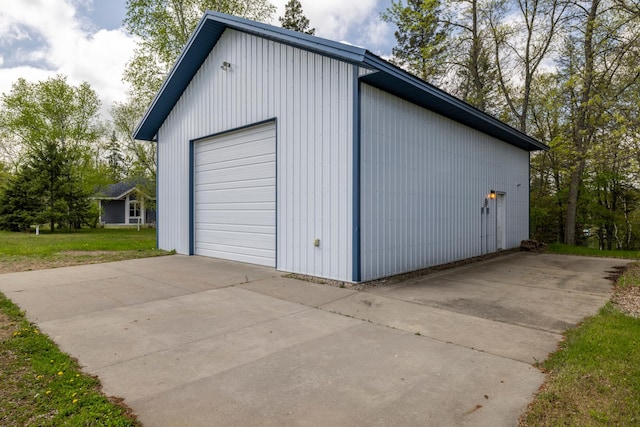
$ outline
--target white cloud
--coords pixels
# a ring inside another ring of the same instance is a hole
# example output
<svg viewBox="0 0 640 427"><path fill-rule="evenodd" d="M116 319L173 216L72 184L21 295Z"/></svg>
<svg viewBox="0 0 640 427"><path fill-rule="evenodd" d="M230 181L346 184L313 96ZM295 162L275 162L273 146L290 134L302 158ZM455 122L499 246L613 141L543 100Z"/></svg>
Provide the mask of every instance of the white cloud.
<svg viewBox="0 0 640 427"><path fill-rule="evenodd" d="M126 86L121 80L125 64L131 58L135 45L135 40L122 29L92 31L75 12L77 1L69 0L34 0L30 1L15 1L0 9L0 37L4 42L2 54L6 62L19 64L9 69L0 62L0 92L8 92L19 76L34 82L59 74L68 76L68 82L75 85L87 81L102 99L102 113L106 116L113 102L125 100ZM15 41L41 39L45 42L28 48L23 47L15 48L11 46Z"/></svg>
<svg viewBox="0 0 640 427"><path fill-rule="evenodd" d="M301 0L304 15L310 20L310 26L316 28L316 35L333 40L345 40L352 43L371 47L373 40L363 36L363 33L368 32L371 22L379 20L378 4L379 0L360 0L356 1L334 0L313 1L309 0ZM277 16L283 16L287 0L276 0L271 2L278 7ZM279 25L277 17L273 25ZM369 43L362 43L368 39ZM359 35L354 37L354 33Z"/></svg>

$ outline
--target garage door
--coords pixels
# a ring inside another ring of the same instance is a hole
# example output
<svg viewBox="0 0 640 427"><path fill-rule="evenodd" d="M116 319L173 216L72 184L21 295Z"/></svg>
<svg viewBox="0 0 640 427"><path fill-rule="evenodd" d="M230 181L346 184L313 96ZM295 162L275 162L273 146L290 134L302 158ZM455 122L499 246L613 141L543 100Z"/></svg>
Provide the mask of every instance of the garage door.
<svg viewBox="0 0 640 427"><path fill-rule="evenodd" d="M200 255L221 258L275 267L276 247L275 225L276 221L276 140L275 123L271 122L217 136L195 143L194 210L195 254Z"/></svg>

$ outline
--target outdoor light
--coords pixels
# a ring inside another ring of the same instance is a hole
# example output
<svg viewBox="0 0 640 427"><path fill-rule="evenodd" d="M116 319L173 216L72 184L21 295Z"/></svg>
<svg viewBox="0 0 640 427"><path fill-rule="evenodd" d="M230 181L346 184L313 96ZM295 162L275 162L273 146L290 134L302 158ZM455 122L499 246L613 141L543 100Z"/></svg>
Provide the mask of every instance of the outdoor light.
<svg viewBox="0 0 640 427"><path fill-rule="evenodd" d="M496 197L496 192L493 190L491 190L488 196L489 199L495 199Z"/></svg>
<svg viewBox="0 0 640 427"><path fill-rule="evenodd" d="M231 65L229 62L224 61L221 66L222 69L226 71L228 71L230 69Z"/></svg>

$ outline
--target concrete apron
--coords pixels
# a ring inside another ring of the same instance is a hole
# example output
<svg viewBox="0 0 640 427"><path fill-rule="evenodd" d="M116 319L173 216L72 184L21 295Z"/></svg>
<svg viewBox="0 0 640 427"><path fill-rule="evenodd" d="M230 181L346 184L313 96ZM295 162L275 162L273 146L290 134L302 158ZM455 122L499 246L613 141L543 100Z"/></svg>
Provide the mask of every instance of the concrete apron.
<svg viewBox="0 0 640 427"><path fill-rule="evenodd" d="M25 310L29 318L54 339L62 349L77 358L87 372L100 376L106 393L124 398L146 426L258 425L263 426L299 425L304 426L437 425L514 426L545 377L531 365L555 349L563 330L597 311L610 296L611 283L605 278L613 266L622 265L627 261L554 255L518 253L362 292L358 292L283 278L280 273L268 268L199 257L176 256L0 275L0 290Z"/></svg>

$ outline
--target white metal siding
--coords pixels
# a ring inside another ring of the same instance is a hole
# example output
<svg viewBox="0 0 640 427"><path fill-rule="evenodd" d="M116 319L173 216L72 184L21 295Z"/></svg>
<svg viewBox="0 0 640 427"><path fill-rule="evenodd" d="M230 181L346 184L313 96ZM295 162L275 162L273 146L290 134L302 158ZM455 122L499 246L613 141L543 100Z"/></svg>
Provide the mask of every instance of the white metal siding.
<svg viewBox="0 0 640 427"><path fill-rule="evenodd" d="M227 29L222 36L158 132L158 243L160 248L185 253L189 252L189 141L195 139L273 118L277 118L277 231L278 269L342 280L352 280L352 202L353 66L349 64L251 35ZM225 71L220 67L224 61L231 63L231 70ZM314 238L320 239L320 247L313 247Z"/></svg>
<svg viewBox="0 0 640 427"><path fill-rule="evenodd" d="M276 166L275 161L276 149L275 126L273 122L224 134L197 142L195 148L195 190L195 254L246 262L275 267L276 247L275 235L276 215Z"/></svg>
<svg viewBox="0 0 640 427"><path fill-rule="evenodd" d="M528 223L529 187L528 181L529 153L520 149L365 84L361 88L361 236L362 280L368 280L414 270L479 255L486 251L481 245L481 209L485 196L492 190L505 193L506 233L506 248L512 248L528 237ZM495 252L495 227L496 199L489 202L489 215L484 217L486 221L486 250Z"/></svg>

